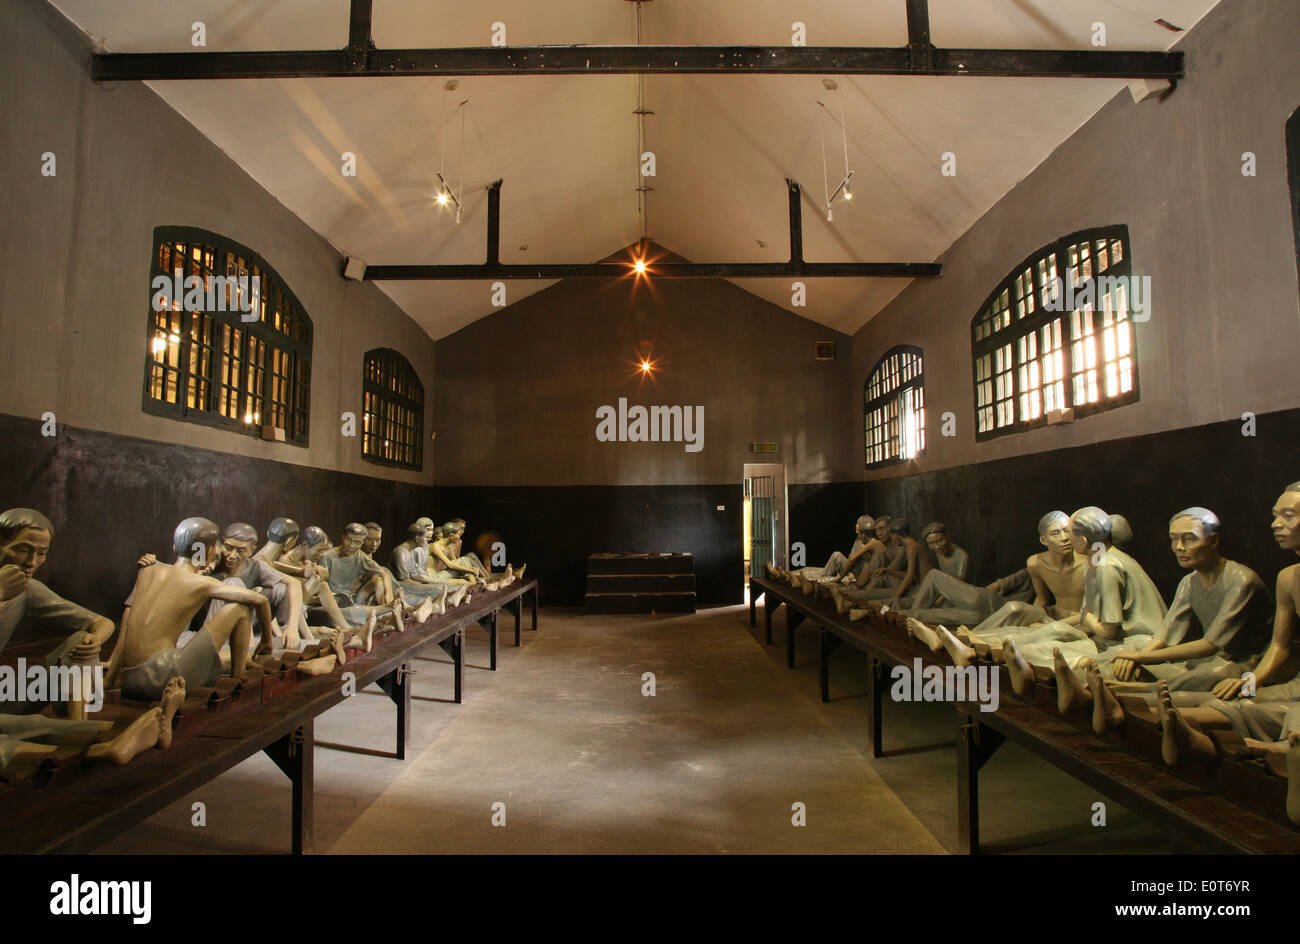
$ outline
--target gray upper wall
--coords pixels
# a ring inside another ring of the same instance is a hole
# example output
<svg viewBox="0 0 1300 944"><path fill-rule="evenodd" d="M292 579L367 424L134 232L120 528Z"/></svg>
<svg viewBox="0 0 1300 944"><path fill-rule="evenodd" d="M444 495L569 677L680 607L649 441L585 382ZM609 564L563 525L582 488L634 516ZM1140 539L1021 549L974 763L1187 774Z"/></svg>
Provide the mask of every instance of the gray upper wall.
<svg viewBox="0 0 1300 944"><path fill-rule="evenodd" d="M1166 100L1135 103L1125 89L984 216L943 257L942 279L915 282L853 338L854 440L862 443L862 386L881 354L898 343L916 344L925 350L927 453L916 461L865 473L870 480L1216 422L1300 405L1300 377L1294 368L1300 328L1295 250L1283 126L1300 101L1300 5L1293 0L1226 0L1209 13L1178 46L1187 53L1188 77ZM1094 226L1122 223L1129 226L1134 275L1151 275L1153 303L1149 322L1135 327L1141 401L1062 426L1043 427L976 444L970 325L979 305L1022 258L1063 235ZM939 416L949 410L957 416L957 436L939 436ZM1242 153L1250 150L1257 157L1257 177L1242 176ZM1259 436L1295 433L1260 427Z"/></svg>
<svg viewBox="0 0 1300 944"><path fill-rule="evenodd" d="M849 337L786 311L723 280L658 280L648 288L624 281L565 280L437 341L439 370L435 407L438 454L436 485L663 485L740 484L744 462L785 462L788 483L810 483L857 480L856 449L845 431L851 424ZM680 443L597 442L596 411L602 404L617 407L620 396L629 404L704 407L703 450L689 454ZM650 341L654 379L642 381L635 367L641 341ZM836 341L836 361L814 361L814 344L820 340ZM749 451L754 441L776 441L780 452L766 457Z"/></svg>
<svg viewBox="0 0 1300 944"><path fill-rule="evenodd" d="M431 423L435 346L430 338L374 285L343 280L340 254L142 83L94 84L88 76L90 49L87 39L42 0L10 0L0 5L0 100L5 103L0 130L0 412L33 418L52 410L62 424L387 479L423 483L432 480L433 445L427 438ZM188 225L219 233L260 253L294 291L314 323L310 447L268 443L243 435L142 412L152 230L158 225ZM426 390L424 469L420 472L396 470L361 460L359 438L341 437L340 414L351 410L360 418L363 352L389 346L407 356ZM57 177L41 177L41 154L56 154Z"/></svg>

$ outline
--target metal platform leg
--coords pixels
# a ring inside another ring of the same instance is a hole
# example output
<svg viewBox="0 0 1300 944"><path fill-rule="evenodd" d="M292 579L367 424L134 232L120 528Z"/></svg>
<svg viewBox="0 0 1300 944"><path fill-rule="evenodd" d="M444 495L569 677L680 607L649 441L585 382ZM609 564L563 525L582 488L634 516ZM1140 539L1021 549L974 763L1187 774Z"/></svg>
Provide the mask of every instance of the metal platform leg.
<svg viewBox="0 0 1300 944"><path fill-rule="evenodd" d="M803 614L797 612L787 603L786 610L787 636L787 664L790 669L795 668L795 630L804 619Z"/></svg>
<svg viewBox="0 0 1300 944"><path fill-rule="evenodd" d="M410 668L409 662L399 665L393 672L378 679L376 684L389 696L396 706L396 747L394 756L398 759L406 759L406 749L409 744L409 725L411 709L411 696L409 676L415 674Z"/></svg>
<svg viewBox="0 0 1300 944"><path fill-rule="evenodd" d="M295 856L314 852L314 752L313 721L309 720L302 725L265 748L265 752L291 781L292 791L292 822L291 851Z"/></svg>
<svg viewBox="0 0 1300 944"><path fill-rule="evenodd" d="M824 628L820 628L820 649L819 676L821 699L823 703L829 702L829 667L830 655L838 648L842 641L839 637Z"/></svg>
<svg viewBox="0 0 1300 944"><path fill-rule="evenodd" d="M870 735L870 750L872 758L880 758L883 754L883 694L885 687L883 676L883 664L876 658L868 656L867 722Z"/></svg>
<svg viewBox="0 0 1300 944"><path fill-rule="evenodd" d="M439 646L452 658L454 669L454 702L458 704L462 703L463 695L464 671L464 629L458 631L451 637L440 642Z"/></svg>
<svg viewBox="0 0 1300 944"><path fill-rule="evenodd" d="M979 820L978 771L1006 739L1003 735L979 722L977 718L958 710L958 740L957 744L958 786L957 798L958 808L958 851L962 854L977 854L979 850Z"/></svg>

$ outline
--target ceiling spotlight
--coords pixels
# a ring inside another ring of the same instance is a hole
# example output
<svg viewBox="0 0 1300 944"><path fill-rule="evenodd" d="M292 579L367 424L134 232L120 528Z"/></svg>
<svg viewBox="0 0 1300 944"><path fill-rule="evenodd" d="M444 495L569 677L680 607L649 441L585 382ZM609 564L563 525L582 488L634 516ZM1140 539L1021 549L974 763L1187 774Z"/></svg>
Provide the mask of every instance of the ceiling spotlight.
<svg viewBox="0 0 1300 944"><path fill-rule="evenodd" d="M438 204L444 206L448 204L449 200L448 196L446 192L440 191L436 198Z"/></svg>
<svg viewBox="0 0 1300 944"><path fill-rule="evenodd" d="M850 190L846 188L844 191L844 200L852 200L853 196Z"/></svg>
<svg viewBox="0 0 1300 944"><path fill-rule="evenodd" d="M647 270L647 266L644 259L637 259L634 263L634 270L639 274L644 274ZM643 369L648 369L645 362L643 362Z"/></svg>
<svg viewBox="0 0 1300 944"><path fill-rule="evenodd" d="M640 368L643 374L647 374L651 371L652 367L652 363L647 360L641 360Z"/></svg>

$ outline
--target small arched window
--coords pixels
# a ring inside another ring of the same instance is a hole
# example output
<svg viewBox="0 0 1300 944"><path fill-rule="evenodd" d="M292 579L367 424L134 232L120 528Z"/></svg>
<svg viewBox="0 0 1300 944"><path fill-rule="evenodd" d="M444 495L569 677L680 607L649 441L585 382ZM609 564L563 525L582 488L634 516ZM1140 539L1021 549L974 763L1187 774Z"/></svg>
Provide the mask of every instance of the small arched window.
<svg viewBox="0 0 1300 944"><path fill-rule="evenodd" d="M1011 272L982 305L971 324L977 440L984 440L1046 424L1051 413L1063 419L1078 418L1138 400L1137 363L1131 313L1150 304L1149 279L1135 283L1126 226L1114 226L1073 233L1033 253Z"/></svg>
<svg viewBox="0 0 1300 944"><path fill-rule="evenodd" d="M159 227L154 230L143 407L146 412L224 428L272 440L308 444L312 323L291 290L258 254L217 234L189 227Z"/></svg>
<svg viewBox="0 0 1300 944"><path fill-rule="evenodd" d="M418 470L422 468L424 389L416 373L408 360L395 350L382 348L367 352L364 357L363 376L363 402L364 410L362 444L362 456L368 461Z"/></svg>
<svg viewBox="0 0 1300 944"><path fill-rule="evenodd" d="M923 360L921 348L902 345L891 349L876 363L864 387L865 437L865 464L868 469L914 458L925 451L925 426Z"/></svg>

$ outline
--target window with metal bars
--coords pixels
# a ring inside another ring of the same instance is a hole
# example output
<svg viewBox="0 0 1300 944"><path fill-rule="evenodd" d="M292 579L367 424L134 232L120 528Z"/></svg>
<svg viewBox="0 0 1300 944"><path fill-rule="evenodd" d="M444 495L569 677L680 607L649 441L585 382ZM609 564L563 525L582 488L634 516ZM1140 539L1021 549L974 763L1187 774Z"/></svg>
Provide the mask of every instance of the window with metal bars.
<svg viewBox="0 0 1300 944"><path fill-rule="evenodd" d="M987 298L972 322L973 380L977 440L984 440L1046 424L1050 412L1072 408L1075 419L1139 400L1135 342L1129 301L1133 275L1127 227L1121 225L1076 232L1040 249L1017 266Z"/></svg>
<svg viewBox="0 0 1300 944"><path fill-rule="evenodd" d="M902 345L893 348L881 357L870 374L864 388L865 438L865 463L867 468L879 467L914 458L925 451L924 379L922 350L918 347Z"/></svg>
<svg viewBox="0 0 1300 944"><path fill-rule="evenodd" d="M381 348L365 353L363 369L363 419L362 456L368 461L418 470L422 468L424 390L413 367L401 354L391 349Z"/></svg>
<svg viewBox="0 0 1300 944"><path fill-rule="evenodd" d="M308 444L312 322L289 288L260 256L220 235L189 227L157 227L154 234L150 279L149 310L143 408L147 412L270 438L280 438L299 445Z"/></svg>

